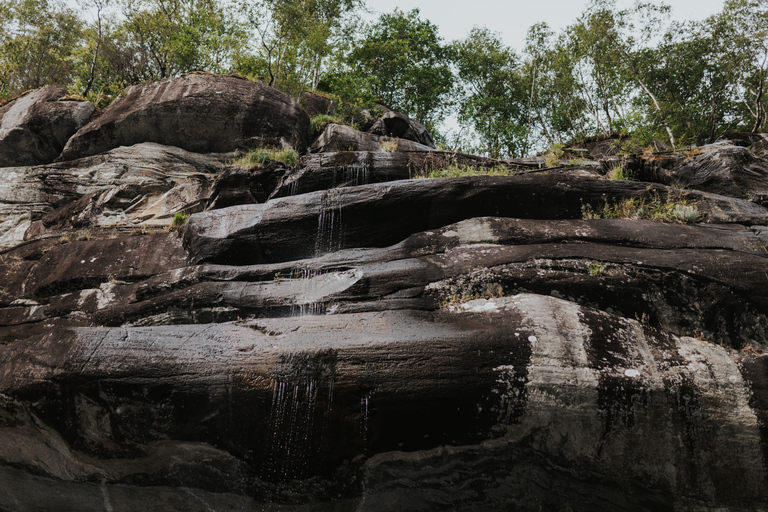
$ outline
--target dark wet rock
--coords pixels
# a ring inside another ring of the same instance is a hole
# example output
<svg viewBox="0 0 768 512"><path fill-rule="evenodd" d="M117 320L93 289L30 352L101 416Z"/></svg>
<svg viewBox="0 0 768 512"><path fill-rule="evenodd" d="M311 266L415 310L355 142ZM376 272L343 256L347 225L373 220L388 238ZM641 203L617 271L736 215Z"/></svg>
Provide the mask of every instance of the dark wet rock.
<svg viewBox="0 0 768 512"><path fill-rule="evenodd" d="M64 495L112 497L128 491L139 503L161 491L210 499L210 492L223 492L225 502L253 504L298 497L306 504L324 500L362 510L413 510L445 504L492 507L518 500L527 504L584 509L610 501L614 510L691 509L701 503L738 508L765 504L765 470L761 457L761 432L750 402L751 381L741 376L738 356L707 342L671 336L634 322L547 296L519 295L499 299L475 300L432 313L394 312L258 320L200 328L192 326L73 329L60 335L55 343L42 339L0 349L0 386L4 399L4 440L0 456L14 463L6 493L25 505L41 500L32 491L48 478L57 479ZM271 484L314 475L331 482L304 488L304 495ZM452 482L458 470L463 476L452 486L425 487L423 474L442 482ZM344 465L361 454L368 459L362 467ZM541 489L531 494L520 489L518 482ZM248 409L252 414L233 416L229 413ZM341 477L349 487L331 483ZM72 399L57 401L58 392Z"/></svg>
<svg viewBox="0 0 768 512"><path fill-rule="evenodd" d="M217 209L242 204L252 204L266 202L277 186L280 181L287 172L287 168L281 162L273 162L264 168L247 168L236 166L228 166L217 176L212 186L212 190L206 206L206 210Z"/></svg>
<svg viewBox="0 0 768 512"><path fill-rule="evenodd" d="M590 162L548 169L540 157L500 161L419 148L415 142L331 127L359 144L376 144L371 151L329 151L304 155L295 169L274 162L261 169L233 165L236 153L206 153L147 142L56 164L3 168L0 203L0 510L316 511L503 510L748 511L768 508L768 321L768 210L746 199L760 200L762 136L741 135L686 155L618 155L602 164L642 172L651 160L669 175L694 162L709 169L704 175L686 171L691 184L720 194L647 182L605 180ZM206 103L214 128L232 105L257 104L252 90L272 91L237 78L191 75L130 90L112 127L123 136L153 119L132 117L136 112L162 112L169 123L191 125L192 106ZM607 207L641 203L685 207L690 225L671 213L662 221L596 218ZM277 143L304 114L290 114L244 119L226 136L239 145L247 127L268 119L275 132L254 135L248 143ZM413 179L450 166L513 170L515 177ZM176 96L168 103L134 93L154 88ZM207 104L217 89L229 99ZM381 141L400 148L382 153ZM183 82L193 94L179 99ZM162 108L183 105L178 115Z"/></svg>
<svg viewBox="0 0 768 512"><path fill-rule="evenodd" d="M299 102L303 109L306 111L310 118L323 114L325 115L329 115L334 113L338 105L335 101L323 95L313 91L304 91L301 95Z"/></svg>
<svg viewBox="0 0 768 512"><path fill-rule="evenodd" d="M368 132L376 135L385 136L409 140L413 141L433 149L435 148L434 142L426 127L417 121L406 116L398 112L391 111L386 113L374 123Z"/></svg>
<svg viewBox="0 0 768 512"><path fill-rule="evenodd" d="M149 142L178 147L199 153L226 152L248 147L291 145L299 152L303 152L307 144L308 116L298 104L282 93L264 84L234 77L203 74L197 73L161 81L141 83L130 87L97 117L82 128L71 138L61 155L59 160L71 160L104 152L117 147Z"/></svg>
<svg viewBox="0 0 768 512"><path fill-rule="evenodd" d="M243 205L193 215L185 228L184 239L193 261L235 264L248 264L295 260L349 247L382 247L395 243L416 232L434 229L468 218L483 216L501 216L532 219L579 219L586 204L599 205L608 201L627 198L662 197L684 198L696 202L699 213L716 223L733 222L761 225L768 225L768 210L746 201L692 191L681 191L639 182L623 182L565 176L533 174L513 177L487 177L401 181L338 189L275 199L263 205Z"/></svg>
<svg viewBox="0 0 768 512"><path fill-rule="evenodd" d="M334 188L369 184L423 177L427 176L431 172L453 166L464 168L473 168L481 171L496 167L518 168L516 166L505 164L495 160L452 152L434 151L383 152L377 151L343 151L337 152L309 154L302 157L296 168L287 173L272 193L271 198L290 196Z"/></svg>
<svg viewBox="0 0 768 512"><path fill-rule="evenodd" d="M409 140L377 135L359 131L350 126L334 123L328 125L323 132L311 145L310 152L315 153L351 151L367 151L371 152L382 151L432 151L431 147Z"/></svg>
<svg viewBox="0 0 768 512"><path fill-rule="evenodd" d="M48 86L28 93L0 107L0 167L39 165L53 162L59 155L72 135L85 123L95 110L94 104L83 100L68 100L66 86Z"/></svg>

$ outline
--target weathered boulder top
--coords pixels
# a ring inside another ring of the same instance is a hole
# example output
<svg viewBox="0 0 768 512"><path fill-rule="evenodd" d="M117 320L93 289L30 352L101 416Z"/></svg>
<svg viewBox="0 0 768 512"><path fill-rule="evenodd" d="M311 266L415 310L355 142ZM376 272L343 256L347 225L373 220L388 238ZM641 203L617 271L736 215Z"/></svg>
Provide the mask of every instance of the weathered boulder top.
<svg viewBox="0 0 768 512"><path fill-rule="evenodd" d="M341 124L330 123L312 144L309 151L315 153L349 151L367 151L371 152L382 151L430 151L434 148L421 143L396 136L381 135L357 130L353 127ZM386 145L392 145L388 149Z"/></svg>
<svg viewBox="0 0 768 512"><path fill-rule="evenodd" d="M103 152L121 146L128 146L144 142L154 142L201 153L230 151L251 146L279 146L287 143L302 153L307 145L308 115L298 104L286 95L264 84L236 77L195 73L171 79L138 84L130 87L97 117L80 129L69 141L58 160L70 160Z"/></svg>
<svg viewBox="0 0 768 512"><path fill-rule="evenodd" d="M373 134L400 138L413 141L433 149L435 149L434 142L426 127L414 119L410 118L399 112L390 111L385 113L382 117L375 122L368 132Z"/></svg>
<svg viewBox="0 0 768 512"><path fill-rule="evenodd" d="M66 86L48 86L25 94L0 107L0 167L37 165L51 163L60 153L71 136L85 123L95 110L94 104L84 100L68 100Z"/></svg>

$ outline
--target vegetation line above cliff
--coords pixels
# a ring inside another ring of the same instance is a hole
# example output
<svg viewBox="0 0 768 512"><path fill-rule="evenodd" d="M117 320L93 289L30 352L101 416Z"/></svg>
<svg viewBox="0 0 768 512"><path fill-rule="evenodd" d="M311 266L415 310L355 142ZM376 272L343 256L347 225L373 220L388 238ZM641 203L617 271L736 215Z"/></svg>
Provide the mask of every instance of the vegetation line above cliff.
<svg viewBox="0 0 768 512"><path fill-rule="evenodd" d="M640 147L665 147L711 142L730 131L759 131L766 128L766 81L768 77L768 0L726 0L720 12L702 21L670 21L670 8L660 3L647 3L620 10L614 0L592 0L572 25L557 33L544 22L530 27L525 47L520 52L504 44L500 35L478 26L470 29L465 39L447 42L440 37L438 28L418 11L383 13L375 22L362 23L359 16L365 0L91 0L80 13L61 0L0 0L0 21L4 33L0 46L0 100L43 85L62 84L103 108L131 83L175 76L193 70L238 74L267 83L299 99L306 90L321 90L359 111L381 102L426 124L443 148L498 158L527 155L567 141L629 132ZM447 130L442 123L447 116L458 118L459 132Z"/></svg>

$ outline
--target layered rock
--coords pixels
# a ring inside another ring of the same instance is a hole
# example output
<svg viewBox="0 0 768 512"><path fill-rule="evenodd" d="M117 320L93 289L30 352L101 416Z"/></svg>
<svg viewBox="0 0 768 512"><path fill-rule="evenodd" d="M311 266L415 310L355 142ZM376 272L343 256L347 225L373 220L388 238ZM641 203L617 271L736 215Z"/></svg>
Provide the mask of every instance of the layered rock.
<svg viewBox="0 0 768 512"><path fill-rule="evenodd" d="M370 152L383 151L431 151L432 147L406 139L358 131L353 127L341 124L333 123L328 125L316 140L311 145L310 152L316 153L346 151L366 151Z"/></svg>
<svg viewBox="0 0 768 512"><path fill-rule="evenodd" d="M57 164L6 168L0 221L8 225L0 258L0 509L5 510L468 510L758 510L768 507L768 368L763 351L768 345L768 210L757 204L760 178L761 155L712 146L669 169L671 175L700 176L678 167L699 165L721 188L683 189L657 183L604 180L591 168L542 169L536 159L503 163L518 176L412 179L449 166L497 168L500 162L436 151L343 151L304 155L295 168L275 162L257 169L233 165L236 154L207 152L219 144L218 134L202 133L197 151L147 142ZM596 217L595 212L650 203L694 210L696 223ZM196 75L210 85L242 80ZM162 100L145 104L146 113L164 108ZM284 119L274 119L278 139ZM747 186L734 176L753 176Z"/></svg>
<svg viewBox="0 0 768 512"><path fill-rule="evenodd" d="M0 249L7 249L25 240L45 236L70 236L78 230L119 229L140 229L170 226L174 214L180 211L202 211L211 192L215 174L221 171L231 155L203 155L152 143L145 143L134 146L118 148L102 154L71 161L31 167L15 167L3 169L3 179L0 183L0 223L8 228L0 237Z"/></svg>
<svg viewBox="0 0 768 512"><path fill-rule="evenodd" d="M49 86L28 93L7 103L0 108L0 167L39 165L53 162L58 156L71 136L82 127L96 109L89 101L68 98L66 86Z"/></svg>

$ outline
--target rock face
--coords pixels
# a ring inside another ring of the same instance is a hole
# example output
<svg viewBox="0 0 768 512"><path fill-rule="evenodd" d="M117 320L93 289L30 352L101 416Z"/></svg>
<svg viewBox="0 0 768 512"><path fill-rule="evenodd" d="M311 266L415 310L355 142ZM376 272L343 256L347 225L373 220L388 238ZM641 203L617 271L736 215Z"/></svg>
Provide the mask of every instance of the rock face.
<svg viewBox="0 0 768 512"><path fill-rule="evenodd" d="M359 131L350 126L334 123L327 126L323 132L313 143L309 150L314 153L349 151L365 151L369 152L384 151L431 151L432 147L406 139L378 135L371 133Z"/></svg>
<svg viewBox="0 0 768 512"><path fill-rule="evenodd" d="M25 166L51 163L61 152L70 137L85 123L95 110L94 105L87 101L71 100L66 98L67 88L59 86L49 86L26 94L0 107L0 167Z"/></svg>
<svg viewBox="0 0 768 512"><path fill-rule="evenodd" d="M190 74L174 79L132 85L96 118L84 126L70 139L59 158L63 160L71 160L101 153L120 146L128 146L145 142L153 142L202 153L231 151L244 147L289 144L301 153L307 146L308 116L299 105L283 94L263 84L233 77L198 74Z"/></svg>
<svg viewBox="0 0 768 512"><path fill-rule="evenodd" d="M381 116L367 132L377 135L395 137L413 141L428 147L435 149L434 141L426 128L421 123L402 114L397 112L390 111Z"/></svg>
<svg viewBox="0 0 768 512"><path fill-rule="evenodd" d="M215 175L224 169L225 163L232 155L211 154L207 155L192 153L176 148L149 143L117 148L105 153L72 161L39 166L6 168L1 171L3 178L0 182L0 223L8 228L0 237L0 249L9 248L27 239L43 236L71 236L74 231L112 228L137 230L169 226L175 213L182 211L202 211L210 194Z"/></svg>
<svg viewBox="0 0 768 512"><path fill-rule="evenodd" d="M491 168L501 163L437 151L383 152L326 152L304 155L295 168L274 162L258 169L233 165L235 153L209 153L219 139L210 134L210 145L196 151L149 141L53 164L6 168L0 191L0 220L5 227L0 264L0 510L64 511L395 510L749 511L768 508L768 266L768 210L758 203L760 186L740 183L735 176L757 176L764 156L711 146L687 161L665 167L669 176L717 174L717 190L702 182L683 190L669 184L602 180L592 168L539 169L534 159L506 163L518 176L414 179L450 165ZM695 207L700 223L585 217L612 205L642 203ZM207 84L237 83L221 95L235 94L243 80L203 77ZM183 110L166 112L168 124L189 119ZM129 129L130 113L117 131Z"/></svg>

